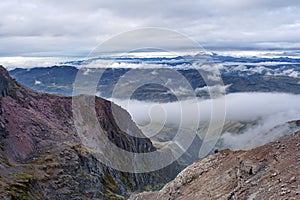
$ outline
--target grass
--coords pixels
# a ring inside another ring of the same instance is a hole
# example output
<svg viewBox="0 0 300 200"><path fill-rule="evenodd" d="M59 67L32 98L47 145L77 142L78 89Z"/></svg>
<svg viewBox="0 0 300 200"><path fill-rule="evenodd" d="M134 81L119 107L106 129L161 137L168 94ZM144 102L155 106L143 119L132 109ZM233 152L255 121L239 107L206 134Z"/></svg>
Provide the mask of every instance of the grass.
<svg viewBox="0 0 300 200"><path fill-rule="evenodd" d="M24 173L13 173L11 174L10 175L10 176L15 178L19 180L21 180L27 182L28 182L34 179L33 175Z"/></svg>
<svg viewBox="0 0 300 200"><path fill-rule="evenodd" d="M27 200L34 199L41 199L37 193L33 192L32 183L33 183L35 179L33 175L21 172L22 173L11 173L10 176L14 179L13 182L8 183L8 185L6 189L7 192L11 197L13 199Z"/></svg>

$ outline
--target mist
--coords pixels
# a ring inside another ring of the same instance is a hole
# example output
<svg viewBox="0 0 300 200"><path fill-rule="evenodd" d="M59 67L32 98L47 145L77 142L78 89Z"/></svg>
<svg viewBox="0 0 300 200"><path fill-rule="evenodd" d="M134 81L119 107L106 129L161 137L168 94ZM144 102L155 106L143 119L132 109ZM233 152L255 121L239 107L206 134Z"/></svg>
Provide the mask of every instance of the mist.
<svg viewBox="0 0 300 200"><path fill-rule="evenodd" d="M225 147L233 149L248 149L265 144L291 132L291 130L287 122L300 119L300 95L296 95L283 93L233 93L225 95L225 105L221 98L214 101L225 106L226 116L224 121L243 121L256 122L250 126L238 134L237 133L223 132L221 138ZM173 126L181 123L181 126L188 128L194 123L196 118L202 123L209 123L212 116L211 112L213 104L212 99L200 99L194 100L187 100L179 102L164 103L148 102L133 100L128 101L117 99L110 99L127 110L131 115L133 119L142 129L144 125L159 124L163 124L167 126ZM215 116L214 120L222 120L222 117Z"/></svg>
<svg viewBox="0 0 300 200"><path fill-rule="evenodd" d="M243 131L239 134L232 133L226 132L222 134L221 138L225 148L229 148L235 150L245 150L260 146L266 143L273 141L282 136L290 134L296 131L296 130L300 128L295 126L294 128L292 124L286 123L294 120L299 119L299 112L288 111L286 112L282 112L278 113L259 119L258 124L251 127Z"/></svg>

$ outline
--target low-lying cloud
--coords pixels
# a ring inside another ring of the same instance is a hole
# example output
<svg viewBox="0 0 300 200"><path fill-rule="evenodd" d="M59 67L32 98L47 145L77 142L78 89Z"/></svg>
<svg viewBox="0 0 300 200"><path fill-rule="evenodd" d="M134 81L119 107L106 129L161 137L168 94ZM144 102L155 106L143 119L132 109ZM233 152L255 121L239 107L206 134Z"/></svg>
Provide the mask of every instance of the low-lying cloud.
<svg viewBox="0 0 300 200"><path fill-rule="evenodd" d="M234 93L226 95L225 101L226 117L225 121L255 121L255 125L250 126L239 134L227 132L222 135L222 138L226 146L235 149L247 149L261 145L277 138L282 135L287 134L287 127L286 122L300 119L300 95L287 94L283 93ZM198 99L197 101L187 100L179 102L165 103L144 102L135 100L125 101L123 100L113 99L113 101L127 109L132 116L135 122L141 126L152 124L159 124L163 123L169 126L173 126L180 123L184 127L189 128L191 122L196 118L200 119L200 123L208 123L211 118L211 111L212 101L208 99L209 100ZM194 111L196 109L200 110L197 117ZM185 112L181 111L185 108Z"/></svg>
<svg viewBox="0 0 300 200"><path fill-rule="evenodd" d="M292 133L296 130L291 125L285 122L294 120L299 118L299 111L292 111L290 110L286 112L281 112L268 116L262 117L264 118L259 119L258 124L254 125L238 134L227 132L224 133L221 137L226 148L227 147L235 150L242 149L250 149L254 147L260 146L268 142L278 138L285 135Z"/></svg>
<svg viewBox="0 0 300 200"><path fill-rule="evenodd" d="M286 113L290 111L293 111L299 114L295 118L300 118L300 95L287 94L281 93L232 93L227 95L226 96L225 100L226 112L226 120L241 121L254 120L263 117L274 115L278 113ZM191 100L187 100L179 102L164 103L150 102L131 100L128 102L124 100L113 99L111 100L127 109L137 123L142 124L149 122L151 120L158 123L161 122L161 112L163 111L166 116L166 123L177 124L182 117L189 117L187 116L181 116L181 111L182 105L187 109L199 109L199 116L200 121L209 121L211 117L211 106L212 101L209 99L205 100L199 99L197 101ZM158 109L151 111L152 107L161 107L158 112Z"/></svg>

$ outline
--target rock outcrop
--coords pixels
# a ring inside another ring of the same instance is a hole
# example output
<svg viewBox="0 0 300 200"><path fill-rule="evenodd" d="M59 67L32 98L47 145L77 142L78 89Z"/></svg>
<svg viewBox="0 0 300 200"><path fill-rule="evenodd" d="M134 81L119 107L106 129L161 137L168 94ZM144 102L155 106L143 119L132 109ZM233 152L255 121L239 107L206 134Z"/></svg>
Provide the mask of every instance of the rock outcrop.
<svg viewBox="0 0 300 200"><path fill-rule="evenodd" d="M13 88L17 83L12 80L9 75L7 71L1 66L0 67L0 73L1 71L0 76L0 98L9 95Z"/></svg>
<svg viewBox="0 0 300 200"><path fill-rule="evenodd" d="M72 98L58 95L45 94L34 91L19 84L9 76L6 70L0 65L0 185L0 199L125 199L133 191L137 191L164 182L174 175L175 170L171 167L156 172L144 174L134 174L118 171L99 162L94 155L82 145L75 129L72 111ZM117 146L131 152L147 152L156 150L148 138L135 137L119 129L112 115L112 103L100 98L95 98L95 108L98 120L107 137ZM126 111L119 107L117 113L127 118L122 121L130 124L128 131L133 131L135 136L143 136L142 132L138 129Z"/></svg>
<svg viewBox="0 0 300 200"><path fill-rule="evenodd" d="M211 199L300 199L300 130L294 134L283 137L276 141L248 151L236 151L224 150L209 156L191 165L184 170L172 181L167 184L164 188L157 192L146 192L132 196L130 199L135 200L172 200Z"/></svg>

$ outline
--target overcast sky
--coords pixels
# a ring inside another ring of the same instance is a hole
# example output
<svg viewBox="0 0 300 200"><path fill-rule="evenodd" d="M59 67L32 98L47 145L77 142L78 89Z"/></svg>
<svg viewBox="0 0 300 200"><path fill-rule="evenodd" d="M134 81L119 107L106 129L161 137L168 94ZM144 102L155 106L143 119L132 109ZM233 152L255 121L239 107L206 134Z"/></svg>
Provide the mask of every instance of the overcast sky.
<svg viewBox="0 0 300 200"><path fill-rule="evenodd" d="M208 49L213 47L228 48L300 48L300 0L211 0L207 1L197 0L175 0L171 1L163 0L156 1L150 0L117 1L111 0L89 0L85 1L79 0L65 1L59 0L1 0L0 5L0 56L80 56L84 56L98 44L122 32L144 27L159 27L171 29L184 34L195 40Z"/></svg>

